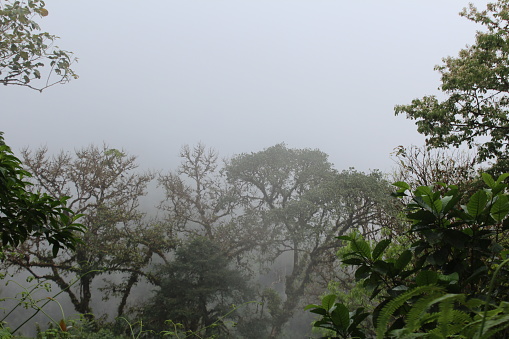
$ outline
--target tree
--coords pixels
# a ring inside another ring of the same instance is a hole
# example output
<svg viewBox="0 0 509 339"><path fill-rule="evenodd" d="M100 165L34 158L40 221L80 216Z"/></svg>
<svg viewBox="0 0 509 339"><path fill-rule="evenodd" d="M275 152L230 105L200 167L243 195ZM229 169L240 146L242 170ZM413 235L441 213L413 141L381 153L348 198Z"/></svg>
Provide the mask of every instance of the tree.
<svg viewBox="0 0 509 339"><path fill-rule="evenodd" d="M291 255L291 265L284 277L284 298L280 305L273 306L271 310L272 320L271 338L279 337L283 326L291 317L310 283L318 277L334 261L335 253L341 244L336 237L352 229L359 229L365 234L377 229L387 195L387 185L378 171L367 175L351 169L337 174L327 159L327 155L319 150L301 149L289 149L282 143L256 153L238 155L229 162L226 168L228 180L242 188L243 199L246 203L246 215L250 216L251 222L258 222L263 226L264 232L258 248L266 264Z"/></svg>
<svg viewBox="0 0 509 339"><path fill-rule="evenodd" d="M7 85L15 85L24 86L41 91L53 85L66 83L78 77L71 68L71 64L76 60L70 52L60 49L53 44L59 37L41 31L40 26L33 19L37 16L43 17L49 15L43 0L12 1L8 0L0 0L0 83ZM44 81L41 86L33 85L34 79ZM43 74L43 69L48 69L47 74Z"/></svg>
<svg viewBox="0 0 509 339"><path fill-rule="evenodd" d="M486 31L477 33L474 44L460 51L458 57L448 57L443 59L444 64L435 67L441 74L441 91L447 96L443 101L434 96L426 96L421 99L414 99L410 105L399 105L395 107L396 115L404 113L411 119L415 120L419 132L427 137L427 145L434 147L458 146L465 142L469 147L478 146L478 155L480 161L504 155L508 152L509 136L509 120L508 115L509 95L509 0L500 0L495 3L487 5L487 10L479 11L472 5L459 14L485 27Z"/></svg>
<svg viewBox="0 0 509 339"><path fill-rule="evenodd" d="M34 277L52 281L68 295L76 310L89 318L93 318L91 305L92 295L92 284L99 276L107 279L103 297L119 296L118 315L123 313L132 288L143 278L151 280L151 275L145 269L155 253L164 258L165 252L172 247L174 239L169 235L170 231L163 223L145 220L143 214L138 209L139 200L145 193L146 187L153 177L151 173L137 173L135 158L115 149L91 146L78 151L73 155L63 152L53 157L49 157L45 148L32 152L24 149L23 154L26 166L34 173L35 187L46 191L55 196L71 196L68 201L70 207L83 214L82 221L87 228L81 243L72 251L66 251L55 259L51 256L39 237L33 237L15 251L19 253L7 257L6 264L28 270ZM78 279L75 289L72 285L74 279ZM117 274L117 280L112 280L113 274ZM123 278L119 283L118 279L120 273Z"/></svg>
<svg viewBox="0 0 509 339"><path fill-rule="evenodd" d="M472 183L477 177L477 172L475 158L465 151L450 151L442 149L432 150L427 147L422 147L412 146L408 147L398 146L394 151L395 161L397 166L391 180L395 181L402 181L407 183L413 188L421 186L429 186L439 182L445 183L446 185L455 184L463 186L472 185Z"/></svg>
<svg viewBox="0 0 509 339"><path fill-rule="evenodd" d="M159 207L166 212L167 220L174 225L174 230L180 237L189 238L196 236L203 236L215 242L229 258L237 258L240 263L247 252L251 251L259 244L260 234L255 225L246 226L247 222L242 222L242 201L239 188L226 180L225 173L218 162L218 153L212 149L207 149L202 143L192 147L186 146L182 147L180 155L182 162L176 171L159 176L159 185L165 190L165 198Z"/></svg>
<svg viewBox="0 0 509 339"><path fill-rule="evenodd" d="M175 324L181 324L185 330L194 333L198 339L198 332L207 336L224 334L228 332L224 316L230 313L231 305L249 301L252 297L247 282L247 278L233 268L230 261L216 244L207 238L197 236L176 250L175 259L168 264L158 266L158 279L161 285L151 300L145 307L146 323L154 330L160 331L167 328L167 321L171 320Z"/></svg>
<svg viewBox="0 0 509 339"><path fill-rule="evenodd" d="M75 222L80 216L67 207L68 196L62 195L56 198L45 193L29 192L30 183L24 180L31 178L31 174L22 168L21 161L15 157L10 148L5 144L2 132L0 132L0 235L2 243L2 256L6 250L18 247L31 237L37 237L51 246L51 256L55 257L61 248L72 250L80 243L78 234L84 232L84 226Z"/></svg>

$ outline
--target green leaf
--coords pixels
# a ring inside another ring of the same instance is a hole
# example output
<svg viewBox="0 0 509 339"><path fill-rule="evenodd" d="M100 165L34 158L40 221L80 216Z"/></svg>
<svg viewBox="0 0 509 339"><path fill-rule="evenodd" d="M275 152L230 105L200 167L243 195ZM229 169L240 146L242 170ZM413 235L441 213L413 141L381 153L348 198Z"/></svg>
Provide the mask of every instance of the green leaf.
<svg viewBox="0 0 509 339"><path fill-rule="evenodd" d="M443 203L441 199L437 200L436 199L433 203L433 210L434 212L437 216L442 212L443 208Z"/></svg>
<svg viewBox="0 0 509 339"><path fill-rule="evenodd" d="M58 243L54 243L52 249L52 253L54 258L55 257L57 256L60 249L60 245Z"/></svg>
<svg viewBox="0 0 509 339"><path fill-rule="evenodd" d="M367 266L361 266L355 271L355 275L356 281L358 281L366 278L370 275L371 269L371 268Z"/></svg>
<svg viewBox="0 0 509 339"><path fill-rule="evenodd" d="M331 294L322 298L322 306L325 310L330 311L330 310L334 305L337 296L333 294Z"/></svg>
<svg viewBox="0 0 509 339"><path fill-rule="evenodd" d="M349 258L342 259L342 263L349 265L360 265L364 263L365 262L361 259L356 257L347 257Z"/></svg>
<svg viewBox="0 0 509 339"><path fill-rule="evenodd" d="M350 317L349 312L345 305L338 303L337 305L336 303L336 307L331 313L331 318L335 326L338 328L342 331L346 331L350 324Z"/></svg>
<svg viewBox="0 0 509 339"><path fill-rule="evenodd" d="M502 222L509 212L509 198L505 195L500 195L498 196L497 196L496 200L493 204L490 211L490 216L498 222Z"/></svg>
<svg viewBox="0 0 509 339"><path fill-rule="evenodd" d="M457 283L459 279L459 275L457 272L453 272L453 273L446 275L439 274L439 280L444 282L453 283Z"/></svg>
<svg viewBox="0 0 509 339"><path fill-rule="evenodd" d="M483 180L489 188L494 188L497 184L490 174L485 172L484 171L481 175Z"/></svg>
<svg viewBox="0 0 509 339"><path fill-rule="evenodd" d="M434 201L431 201L429 196L419 196L415 195L413 199L417 204L420 207L430 212L433 212L434 210L432 206L433 202Z"/></svg>
<svg viewBox="0 0 509 339"><path fill-rule="evenodd" d="M405 190L409 190L410 189L410 185L404 182L400 181L393 183L392 185L400 188Z"/></svg>
<svg viewBox="0 0 509 339"><path fill-rule="evenodd" d="M389 245L391 242L391 240L389 239L383 239L376 245L372 252L372 259L376 261L385 250Z"/></svg>
<svg viewBox="0 0 509 339"><path fill-rule="evenodd" d="M324 309L320 307L321 308L316 308L309 311L312 313L318 314L323 316L327 316L328 312Z"/></svg>
<svg viewBox="0 0 509 339"><path fill-rule="evenodd" d="M408 264L411 261L412 257L412 252L409 250L404 250L399 256L395 263L395 268L399 271L403 270Z"/></svg>
<svg viewBox="0 0 509 339"><path fill-rule="evenodd" d="M393 263L389 263L381 260L378 260L373 263L373 265L372 270L383 275L390 275L393 270L394 265Z"/></svg>
<svg viewBox="0 0 509 339"><path fill-rule="evenodd" d="M369 245L364 239L360 238L361 239L356 239L352 240L351 245L352 249L360 254L364 257L370 259L371 259L371 249Z"/></svg>
<svg viewBox="0 0 509 339"><path fill-rule="evenodd" d="M486 206L488 199L486 192L484 190L480 190L475 193L472 196L467 204L467 210L468 214L474 218L476 218L480 215L481 215Z"/></svg>
<svg viewBox="0 0 509 339"><path fill-rule="evenodd" d="M509 173L504 173L500 175L496 181L496 184L498 184L502 183L505 179L509 177Z"/></svg>
<svg viewBox="0 0 509 339"><path fill-rule="evenodd" d="M337 236L336 239L344 240L349 241L353 240L353 238L349 236Z"/></svg>
<svg viewBox="0 0 509 339"><path fill-rule="evenodd" d="M424 271L419 272L416 277L416 282L418 286L423 286L427 285L436 284L438 281L438 276L437 272L424 270Z"/></svg>
<svg viewBox="0 0 509 339"><path fill-rule="evenodd" d="M451 210L454 206L459 200L459 197L453 195L449 195L447 196L446 196L441 199L443 207L442 209L442 213L444 213L444 214Z"/></svg>
<svg viewBox="0 0 509 339"><path fill-rule="evenodd" d="M420 186L414 191L414 195L417 196L432 196L433 194L432 188L428 186Z"/></svg>
<svg viewBox="0 0 509 339"><path fill-rule="evenodd" d="M314 304L310 304L306 306L305 305L304 310L307 310L316 308L321 309L322 307L322 306Z"/></svg>

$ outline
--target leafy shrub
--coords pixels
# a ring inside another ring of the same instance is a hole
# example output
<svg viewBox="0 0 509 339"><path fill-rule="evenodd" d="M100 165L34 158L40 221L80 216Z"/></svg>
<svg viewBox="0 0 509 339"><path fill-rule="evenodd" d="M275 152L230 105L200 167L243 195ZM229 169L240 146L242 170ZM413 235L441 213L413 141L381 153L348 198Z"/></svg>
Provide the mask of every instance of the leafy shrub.
<svg viewBox="0 0 509 339"><path fill-rule="evenodd" d="M505 331L509 324L509 309L506 300L509 290L509 274L504 261L509 253L507 239L509 200L504 181L509 175L505 174L495 180L486 172L481 176L488 188L479 190L467 197L454 185L420 186L409 196L409 185L403 182L393 184L399 188L394 195L398 197L411 197L410 202L406 204L405 215L411 225L409 231L418 239L394 257L386 254L391 239L383 239L373 247L357 233L339 237L348 242L350 250L343 254L342 263L356 267L355 277L370 294L371 298L378 297L382 300L371 314L378 338L410 336L446 337L452 334L470 338L506 337ZM323 316L314 326L331 329L342 339L350 335L363 339L363 333L358 333L352 326L359 326L355 314L361 314L362 310L349 313L344 305L338 303L331 305L326 301L335 299L334 295L322 298L322 305L311 305L306 308Z"/></svg>

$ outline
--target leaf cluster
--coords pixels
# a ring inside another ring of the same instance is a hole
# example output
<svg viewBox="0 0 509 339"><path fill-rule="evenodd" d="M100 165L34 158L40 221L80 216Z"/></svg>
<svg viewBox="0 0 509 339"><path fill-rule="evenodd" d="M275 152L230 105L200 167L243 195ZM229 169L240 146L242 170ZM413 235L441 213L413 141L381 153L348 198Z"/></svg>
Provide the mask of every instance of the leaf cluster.
<svg viewBox="0 0 509 339"><path fill-rule="evenodd" d="M75 222L82 216L65 207L68 197L55 198L45 193L35 193L28 190L30 183L25 180L32 175L23 169L20 160L14 156L10 148L4 142L3 137L0 133L0 238L4 249L8 246L16 247L25 241L29 237L43 237L52 247L53 256L56 256L60 248L74 249L80 241L77 233L84 233L84 226Z"/></svg>
<svg viewBox="0 0 509 339"><path fill-rule="evenodd" d="M76 60L70 52L60 49L53 44L59 37L40 31L40 27L33 17L43 17L49 15L43 0L14 1L2 0L0 4L0 83L7 85L15 85L26 86L41 91L46 88L59 83L65 83L78 77L71 68L71 64ZM33 87L31 82L42 78L42 71L46 66L50 66L44 85L40 87Z"/></svg>
<svg viewBox="0 0 509 339"><path fill-rule="evenodd" d="M312 304L305 307L305 310L310 310L310 312L321 315L323 319L314 322L313 326L319 328L323 328L331 331L335 333L337 338L366 338L365 334L358 328L359 325L369 314L361 307L350 313L346 305L336 302L337 296L333 294L323 297L322 300L321 305ZM322 338L330 338L329 336Z"/></svg>
<svg viewBox="0 0 509 339"><path fill-rule="evenodd" d="M417 240L395 256L387 254L391 239L382 239L373 246L357 233L339 237L349 243L349 250L342 255L342 263L355 267L355 277L371 294L372 299L377 297L382 300L372 313L379 339L387 336L408 337L426 336L432 338L441 338L451 334L471 333L463 337L473 338L473 333L495 334L508 328L505 299L509 291L509 273L502 263L507 253L507 242L505 238L508 229L509 199L504 181L509 175L505 174L495 180L486 172L481 176L488 188L479 190L465 198L456 185L437 184L432 186L421 186L409 193L410 186L402 181L394 184L398 189L393 195L411 200L406 204L405 215L410 225L408 232L414 235ZM480 306L487 299L494 301L489 314L482 314ZM338 327L326 313L321 321L332 327ZM488 325L485 332L478 331L483 321ZM496 268L497 284L493 284L492 274Z"/></svg>

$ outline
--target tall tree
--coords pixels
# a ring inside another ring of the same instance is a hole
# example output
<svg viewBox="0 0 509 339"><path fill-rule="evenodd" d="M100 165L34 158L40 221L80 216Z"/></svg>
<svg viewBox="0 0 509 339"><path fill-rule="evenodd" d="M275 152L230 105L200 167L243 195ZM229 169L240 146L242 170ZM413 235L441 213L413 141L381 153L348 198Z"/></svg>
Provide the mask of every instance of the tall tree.
<svg viewBox="0 0 509 339"><path fill-rule="evenodd" d="M218 159L218 153L212 149L207 149L202 143L193 147L185 146L181 149L180 155L182 162L176 170L159 176L159 183L165 192L165 198L159 207L166 212L167 221L173 223L175 231L182 237L204 236L218 244L226 255L231 258L238 258L240 262L242 256L256 247L259 241L257 227L243 227L246 222L240 222L242 210L242 204L239 187L227 181L224 171L220 166Z"/></svg>
<svg viewBox="0 0 509 339"><path fill-rule="evenodd" d="M46 149L40 149L34 152L23 151L24 161L27 167L33 172L35 187L57 197L70 196L69 206L84 215L81 220L88 229L75 251L67 251L54 259L39 237L34 237L16 250L20 254L9 256L6 263L26 270L37 278L51 280L66 293L77 311L91 318L92 283L99 277L107 278L113 273L124 274L125 280L119 283L109 282L105 288L107 297L111 295L120 296L118 315L122 314L133 286L143 277L150 280L151 276L144 270L154 254L163 255L172 244L173 239L164 225L156 222L148 224L143 220L143 215L138 209L139 200L145 193L146 186L154 176L149 173L137 174L135 158L115 149L91 147L76 151L75 156L63 152L53 157L48 156ZM78 279L77 288L72 287L73 279Z"/></svg>
<svg viewBox="0 0 509 339"><path fill-rule="evenodd" d="M260 249L269 263L289 253L292 257L291 267L284 278L284 302L278 307L272 307L271 314L273 318L270 338L279 338L283 326L292 316L308 284L315 278L334 260L335 254L340 244L336 237L352 229L359 229L366 233L376 229L379 215L387 192L387 185L378 172L368 175L352 170L337 173L327 159L327 155L319 150L301 149L289 149L282 143L256 153L238 155L231 160L226 169L229 181L241 187L243 199L247 204L247 213L256 216L255 220L263 224L266 233L260 241Z"/></svg>
<svg viewBox="0 0 509 339"><path fill-rule="evenodd" d="M145 308L146 323L151 329L160 331L168 328L167 320L182 324L185 330L193 333L192 338L210 337L214 335L227 336L228 330L225 321L235 319L236 315L230 313L232 304L239 304L249 301L252 297L247 283L248 279L235 269L230 260L224 254L219 246L206 237L197 236L190 239L176 250L175 257L169 264L157 266L157 272L160 287Z"/></svg>
<svg viewBox="0 0 509 339"><path fill-rule="evenodd" d="M439 182L449 185L454 183L463 186L470 184L476 179L477 173L475 157L467 152L460 150L429 149L428 147L422 147L412 146L408 147L398 146L393 153L395 157L396 167L392 178L394 182L399 181L403 181L409 184L413 188L420 186L432 186Z"/></svg>
<svg viewBox="0 0 509 339"><path fill-rule="evenodd" d="M415 120L419 132L427 137L427 145L435 147L458 146L465 142L469 147L478 146L479 161L507 154L509 142L509 120L508 116L509 102L509 0L500 0L495 3L488 4L486 10L480 11L472 5L462 11L460 15L485 27L485 31L478 31L473 45L461 50L458 57L448 57L443 59L444 64L435 67L441 74L441 90L446 97L442 101L433 95L413 100L410 105L399 105L395 107L395 114L406 114L408 118Z"/></svg>
<svg viewBox="0 0 509 339"><path fill-rule="evenodd" d="M42 31L39 25L33 17L44 17L48 15L48 11L43 0L24 0L20 1L0 0L0 84L24 86L41 91L50 86L67 82L78 77L71 68L71 64L76 60L70 52L58 48L54 43L59 37ZM37 85L33 84L35 80L40 80Z"/></svg>

